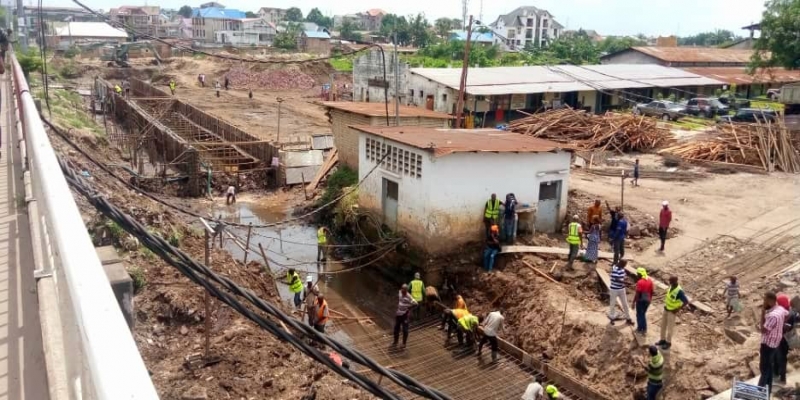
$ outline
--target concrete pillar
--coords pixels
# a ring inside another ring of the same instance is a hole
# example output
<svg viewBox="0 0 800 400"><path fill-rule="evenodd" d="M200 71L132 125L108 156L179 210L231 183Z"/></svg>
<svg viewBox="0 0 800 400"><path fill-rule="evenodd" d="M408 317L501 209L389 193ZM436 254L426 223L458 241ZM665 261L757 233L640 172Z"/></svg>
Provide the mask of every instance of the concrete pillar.
<svg viewBox="0 0 800 400"><path fill-rule="evenodd" d="M124 317L132 332L134 326L134 320L133 297L134 291L133 282L122 261L113 246L95 248L105 271L108 279Z"/></svg>

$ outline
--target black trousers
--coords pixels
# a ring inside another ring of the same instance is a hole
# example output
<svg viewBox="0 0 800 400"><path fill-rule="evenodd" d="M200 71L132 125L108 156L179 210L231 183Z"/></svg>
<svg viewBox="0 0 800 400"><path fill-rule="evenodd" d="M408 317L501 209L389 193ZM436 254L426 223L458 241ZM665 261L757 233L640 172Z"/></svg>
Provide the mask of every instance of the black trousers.
<svg viewBox="0 0 800 400"><path fill-rule="evenodd" d="M483 335L480 340L478 346L478 352L480 353L482 348L487 342L489 343L491 347L491 351L494 353L498 351L498 341L496 336L493 336Z"/></svg>
<svg viewBox="0 0 800 400"><path fill-rule="evenodd" d="M614 239L612 243L613 251L613 263L616 264L622 259L624 258L625 252L625 239Z"/></svg>
<svg viewBox="0 0 800 400"><path fill-rule="evenodd" d="M318 248L317 261L324 261L326 260L325 245L319 244L318 243Z"/></svg>
<svg viewBox="0 0 800 400"><path fill-rule="evenodd" d="M667 229L669 228L663 228L659 227L658 229L658 233L660 240L660 248L663 252L665 246L665 242L667 237Z"/></svg>
<svg viewBox="0 0 800 400"><path fill-rule="evenodd" d="M457 330L457 321L455 317L452 312L445 311L442 315L442 321L441 328L447 327L447 332L448 338L451 336L452 332Z"/></svg>
<svg viewBox="0 0 800 400"><path fill-rule="evenodd" d="M787 365L788 359L789 347L788 343L785 338L782 338L778 348L777 348L773 370L774 375L773 378L776 377L782 381L786 380Z"/></svg>
<svg viewBox="0 0 800 400"><path fill-rule="evenodd" d="M465 331L461 327L457 327L457 337L459 345L465 344L464 343L464 338L466 335L466 345L471 348L473 346L474 342L474 333L470 331Z"/></svg>
<svg viewBox="0 0 800 400"><path fill-rule="evenodd" d="M771 393L771 390L774 374L775 361L778 350L777 348L772 348L762 343L760 347L760 358L759 367L761 375L757 386L769 386Z"/></svg>
<svg viewBox="0 0 800 400"><path fill-rule="evenodd" d="M408 313L403 315L397 316L396 315L393 336L394 334L394 344L397 344L398 342L400 332L402 329L403 335L403 345L406 344L409 333L409 322Z"/></svg>

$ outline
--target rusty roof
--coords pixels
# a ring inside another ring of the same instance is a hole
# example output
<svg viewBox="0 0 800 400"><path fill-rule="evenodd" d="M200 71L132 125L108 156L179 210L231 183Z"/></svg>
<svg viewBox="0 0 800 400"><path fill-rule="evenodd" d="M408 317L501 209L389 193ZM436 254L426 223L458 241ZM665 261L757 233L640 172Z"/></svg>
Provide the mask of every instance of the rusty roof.
<svg viewBox="0 0 800 400"><path fill-rule="evenodd" d="M783 83L800 82L800 70L788 70L781 68L760 69L752 75L748 74L745 68L741 67L695 67L682 69L692 73L731 84L773 83Z"/></svg>
<svg viewBox="0 0 800 400"><path fill-rule="evenodd" d="M512 153L532 153L566 151L574 151L573 147L569 145L507 131L495 129L456 129L432 128L413 126L388 127L366 126L351 126L351 128L431 152L437 157L448 155L454 153L477 152Z"/></svg>
<svg viewBox="0 0 800 400"><path fill-rule="evenodd" d="M320 102L323 106L362 115L376 117L382 117L386 115L386 107L385 103L361 102L348 102L342 101L340 102ZM453 118L451 115L418 107L399 105L399 117L421 117L443 119L449 119ZM395 109L395 105L391 102L388 108L390 117L396 116Z"/></svg>
<svg viewBox="0 0 800 400"><path fill-rule="evenodd" d="M749 49L710 48L706 47L633 47L628 50L637 51L666 62L718 62L741 63L749 63L751 57L754 51Z"/></svg>

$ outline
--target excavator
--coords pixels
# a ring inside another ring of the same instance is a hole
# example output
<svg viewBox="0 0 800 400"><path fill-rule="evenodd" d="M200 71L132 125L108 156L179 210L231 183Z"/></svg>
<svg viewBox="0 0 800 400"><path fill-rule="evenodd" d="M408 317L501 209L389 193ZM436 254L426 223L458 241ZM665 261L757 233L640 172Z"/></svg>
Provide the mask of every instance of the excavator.
<svg viewBox="0 0 800 400"><path fill-rule="evenodd" d="M107 61L109 67L117 66L125 68L131 67L128 62L130 50L141 50L148 51L153 55L154 59L152 63L155 65L160 65L163 61L150 41L140 41L136 42L123 43L113 46L109 46L105 48L100 60Z"/></svg>

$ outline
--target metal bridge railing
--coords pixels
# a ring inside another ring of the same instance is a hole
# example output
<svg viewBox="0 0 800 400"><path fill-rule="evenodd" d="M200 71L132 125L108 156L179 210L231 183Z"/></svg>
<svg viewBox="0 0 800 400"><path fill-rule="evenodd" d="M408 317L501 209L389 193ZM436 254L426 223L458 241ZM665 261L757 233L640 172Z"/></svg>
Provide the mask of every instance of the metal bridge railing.
<svg viewBox="0 0 800 400"><path fill-rule="evenodd" d="M11 111L10 120L16 127L18 144L24 161L25 197L28 208L34 261L36 266L37 288L45 358L51 400L142 400L159 399L96 253L47 135L19 63L13 53L9 52L13 90L6 98Z"/></svg>

